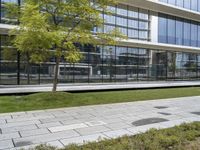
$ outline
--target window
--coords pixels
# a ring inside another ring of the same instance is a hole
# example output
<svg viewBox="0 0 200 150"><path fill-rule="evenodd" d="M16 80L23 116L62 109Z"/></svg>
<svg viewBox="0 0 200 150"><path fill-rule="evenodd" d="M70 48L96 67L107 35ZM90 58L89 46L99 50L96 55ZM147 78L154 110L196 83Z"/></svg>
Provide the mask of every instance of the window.
<svg viewBox="0 0 200 150"><path fill-rule="evenodd" d="M183 44L183 24L182 20L178 19L176 21L176 44L181 45Z"/></svg>
<svg viewBox="0 0 200 150"><path fill-rule="evenodd" d="M184 0L184 8L189 9L190 9L191 5L190 6L191 2L190 0Z"/></svg>
<svg viewBox="0 0 200 150"><path fill-rule="evenodd" d="M161 15L160 14L159 21L159 29L158 27L159 33L159 40L158 41L162 43L167 43L167 19L165 17L167 16Z"/></svg>
<svg viewBox="0 0 200 150"><path fill-rule="evenodd" d="M115 24L115 16L107 15L105 13L104 17L105 23L114 24Z"/></svg>
<svg viewBox="0 0 200 150"><path fill-rule="evenodd" d="M200 47L200 24L198 24L198 47Z"/></svg>
<svg viewBox="0 0 200 150"><path fill-rule="evenodd" d="M191 0L191 9L195 11L199 10L198 9L198 0Z"/></svg>
<svg viewBox="0 0 200 150"><path fill-rule="evenodd" d="M190 46L190 40L191 34L190 30L191 32L190 26L190 22L184 22L184 30L183 35L184 33L183 38L184 36L183 44L187 46Z"/></svg>
<svg viewBox="0 0 200 150"><path fill-rule="evenodd" d="M148 20L148 11L146 10L140 9L139 12L139 19Z"/></svg>
<svg viewBox="0 0 200 150"><path fill-rule="evenodd" d="M117 25L122 26L128 27L127 26L127 19L119 17L117 17Z"/></svg>
<svg viewBox="0 0 200 150"><path fill-rule="evenodd" d="M168 0L168 3L174 5L176 4L176 0Z"/></svg>
<svg viewBox="0 0 200 150"><path fill-rule="evenodd" d="M128 12L127 10L127 6L118 6L117 9L117 13L118 15L127 16Z"/></svg>
<svg viewBox="0 0 200 150"><path fill-rule="evenodd" d="M175 18L171 17L168 19L168 25L167 23L168 27L167 25L168 35L167 34L168 37L168 43L175 44L175 32L176 34L175 29Z"/></svg>
<svg viewBox="0 0 200 150"><path fill-rule="evenodd" d="M139 37L139 35L138 30L129 29L128 32L128 37L132 38L136 38L135 39Z"/></svg>
<svg viewBox="0 0 200 150"><path fill-rule="evenodd" d="M138 12L138 8L133 7L129 7L128 13L128 17L137 18L138 18L139 13Z"/></svg>
<svg viewBox="0 0 200 150"><path fill-rule="evenodd" d="M138 21L137 20L133 20L129 19L128 22L128 27L134 28L138 28Z"/></svg>
<svg viewBox="0 0 200 150"><path fill-rule="evenodd" d="M140 21L139 24L139 29L148 29L148 22L146 22Z"/></svg>
<svg viewBox="0 0 200 150"><path fill-rule="evenodd" d="M197 46L198 36L198 27L196 23L192 23L191 26L191 46L195 46L196 47Z"/></svg>
<svg viewBox="0 0 200 150"><path fill-rule="evenodd" d="M142 39L147 39L148 37L148 32L146 31L139 31L139 38Z"/></svg>
<svg viewBox="0 0 200 150"><path fill-rule="evenodd" d="M180 7L184 7L184 0L176 0L176 5Z"/></svg>

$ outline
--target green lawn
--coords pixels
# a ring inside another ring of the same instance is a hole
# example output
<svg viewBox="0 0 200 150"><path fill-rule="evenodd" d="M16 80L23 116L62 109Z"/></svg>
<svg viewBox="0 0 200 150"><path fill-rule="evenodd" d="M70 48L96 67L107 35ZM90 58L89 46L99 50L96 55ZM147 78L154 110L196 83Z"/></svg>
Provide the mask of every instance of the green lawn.
<svg viewBox="0 0 200 150"><path fill-rule="evenodd" d="M143 134L132 136L122 137L117 139L105 140L99 142L89 143L85 145L80 146L74 145L70 145L65 148L58 150L200 150L200 122L193 122L195 123L185 124L167 129L160 130L152 129L149 131ZM43 145L36 147L35 150L56 150L56 148Z"/></svg>
<svg viewBox="0 0 200 150"><path fill-rule="evenodd" d="M200 88L198 87L194 87L192 88L179 88L163 89L159 89L137 90L122 91L100 92L78 93L66 93L62 92L52 93L41 93L33 94L25 96L0 96L0 113L11 112L22 111L35 110L55 108L65 107L82 106L86 105L105 104L111 103L130 102L146 100L160 99L169 98L181 97L192 96L196 96L200 95Z"/></svg>
<svg viewBox="0 0 200 150"><path fill-rule="evenodd" d="M62 92L54 93L41 93L33 94L25 96L0 96L0 113L11 112L22 111L35 110L65 107L82 106L86 105L105 104L111 103L130 102L156 99L171 98L178 97L195 96L200 95L200 87L194 87L192 88L183 88L161 89L139 90L120 91L104 92L100 92L78 93L66 93Z"/></svg>

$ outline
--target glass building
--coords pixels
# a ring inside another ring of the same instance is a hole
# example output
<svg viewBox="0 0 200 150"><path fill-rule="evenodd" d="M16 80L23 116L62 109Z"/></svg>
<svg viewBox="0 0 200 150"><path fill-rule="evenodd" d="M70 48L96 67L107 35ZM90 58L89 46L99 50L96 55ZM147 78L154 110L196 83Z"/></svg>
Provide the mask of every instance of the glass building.
<svg viewBox="0 0 200 150"><path fill-rule="evenodd" d="M117 27L122 33L128 37L126 42L123 41L113 46L102 45L96 46L91 45L83 46L77 45L80 49L84 57L79 63L71 64L62 59L59 68L59 83L93 83L116 82L151 81L159 81L166 80L170 81L175 80L200 80L200 21L198 22L200 15L200 0L156 0L153 2L142 0L131 1L131 0L125 3L127 4L120 3L116 6L109 6L109 9L113 12L111 16L103 13L101 15L104 20L104 26L101 28L94 28L94 32L103 32L105 33ZM10 84L8 85L41 84L52 83L55 65L55 59L53 58L47 62L40 64L31 64L28 66L22 56L14 50L11 45L8 49L14 53L9 54L5 52L5 46L8 46L12 37L8 36L6 31L11 27L17 23L17 21L6 17L6 10L4 6L6 2L12 2L20 4L20 0L0 0L1 7L0 18L0 85Z"/></svg>

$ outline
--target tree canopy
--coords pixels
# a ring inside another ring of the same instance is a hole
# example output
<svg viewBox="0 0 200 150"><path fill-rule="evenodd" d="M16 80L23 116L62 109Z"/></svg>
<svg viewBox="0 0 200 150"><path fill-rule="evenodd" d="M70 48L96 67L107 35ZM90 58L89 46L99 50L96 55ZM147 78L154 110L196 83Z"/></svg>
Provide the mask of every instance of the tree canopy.
<svg viewBox="0 0 200 150"><path fill-rule="evenodd" d="M103 12L108 15L113 13L108 6L113 5L117 5L116 0L94 0L92 3L91 0L28 0L24 0L21 5L7 4L9 15L18 20L19 26L15 29L10 32L11 35L16 35L13 41L14 47L22 54L28 54L30 61L35 62L43 62L48 58L53 55L56 59L56 65L53 91L56 91L58 75L58 70L60 59L62 56L70 63L75 63L79 61L82 57L79 49L76 45L77 43L83 45L91 44L94 45L104 44L109 45L114 45L120 39L126 38L116 29L106 33L93 31L95 30L93 29L102 28L104 20L101 16L102 11Z"/></svg>

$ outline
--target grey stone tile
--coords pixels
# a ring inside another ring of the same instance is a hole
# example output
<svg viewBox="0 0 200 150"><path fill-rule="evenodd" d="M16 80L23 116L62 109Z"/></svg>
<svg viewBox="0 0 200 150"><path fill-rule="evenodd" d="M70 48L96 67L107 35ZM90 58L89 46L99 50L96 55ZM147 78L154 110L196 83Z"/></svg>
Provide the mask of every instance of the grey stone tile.
<svg viewBox="0 0 200 150"><path fill-rule="evenodd" d="M11 139L14 138L19 138L20 136L18 132L14 132L12 133L0 134L0 141L5 140Z"/></svg>
<svg viewBox="0 0 200 150"><path fill-rule="evenodd" d="M0 119L3 120L7 119L11 119L11 115L2 115L2 117L0 113Z"/></svg>
<svg viewBox="0 0 200 150"><path fill-rule="evenodd" d="M0 148L1 150L5 149L9 149L14 147L12 140L3 140L5 141L0 141Z"/></svg>
<svg viewBox="0 0 200 150"><path fill-rule="evenodd" d="M70 119L68 120L64 120L60 121L63 125L67 125L74 124L83 123L84 121L76 119Z"/></svg>
<svg viewBox="0 0 200 150"><path fill-rule="evenodd" d="M105 139L109 138L108 137L102 134L95 134L91 135L87 135L73 138L64 139L60 140L65 146L71 144L85 144L89 142L99 141Z"/></svg>
<svg viewBox="0 0 200 150"><path fill-rule="evenodd" d="M32 121L28 121L20 122L16 122L4 124L0 124L0 128L6 128L13 127L22 126L34 124L37 124L42 123L38 120L34 120Z"/></svg>
<svg viewBox="0 0 200 150"><path fill-rule="evenodd" d="M83 128L79 129L75 129L76 131L82 135L87 135L99 133L107 131L111 130L110 129L104 126L93 126L95 127Z"/></svg>
<svg viewBox="0 0 200 150"><path fill-rule="evenodd" d="M32 121L36 120L38 123L39 119L45 119L56 118L53 116L41 116L33 117L25 116L23 117L12 119L7 119L8 124L9 123L13 123L16 122L14 123L27 121Z"/></svg>
<svg viewBox="0 0 200 150"><path fill-rule="evenodd" d="M59 126L64 125L59 122L49 122L51 123L38 124L36 125L40 128L46 128Z"/></svg>
<svg viewBox="0 0 200 150"><path fill-rule="evenodd" d="M28 145L41 143L54 141L66 138L70 138L80 136L78 133L72 130L68 130L66 131L58 132L54 133L39 135L27 137L22 138L18 138L14 139L14 144L15 142L16 147L22 146L26 146Z"/></svg>
<svg viewBox="0 0 200 150"><path fill-rule="evenodd" d="M69 130L78 129L82 128L86 128L89 126L83 123L79 123L81 124L74 124L61 126L53 127L48 128L52 133L57 132Z"/></svg>
<svg viewBox="0 0 200 150"><path fill-rule="evenodd" d="M12 127L5 128L1 128L3 134L8 133L16 132L17 131L21 131L30 130L37 129L37 126L35 124L31 124L31 125L20 126Z"/></svg>
<svg viewBox="0 0 200 150"><path fill-rule="evenodd" d="M75 118L71 116L67 116L65 117L52 118L48 119L40 119L41 122L44 123L56 122L66 120L71 120Z"/></svg>
<svg viewBox="0 0 200 150"><path fill-rule="evenodd" d="M0 124L5 124L6 122L6 120L4 119L0 119Z"/></svg>
<svg viewBox="0 0 200 150"><path fill-rule="evenodd" d="M20 131L20 135L23 137L31 136L45 134L50 133L50 131L48 129L44 128L42 129L28 130L24 131Z"/></svg>
<svg viewBox="0 0 200 150"><path fill-rule="evenodd" d="M129 125L125 123L121 122L116 123L106 124L105 126L113 130L124 129L124 128L128 128L132 127L131 124Z"/></svg>

